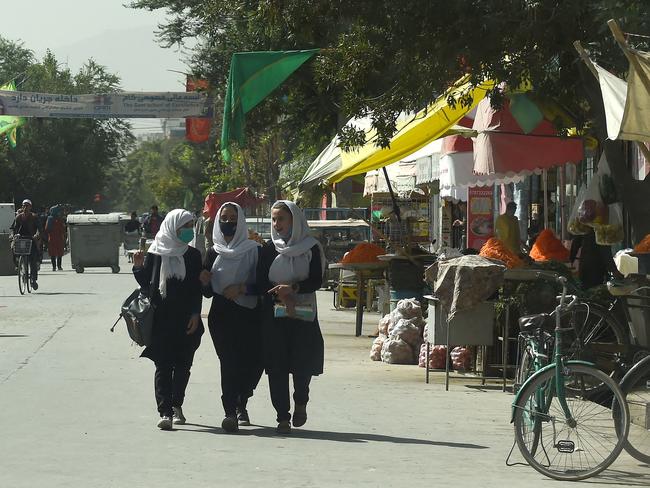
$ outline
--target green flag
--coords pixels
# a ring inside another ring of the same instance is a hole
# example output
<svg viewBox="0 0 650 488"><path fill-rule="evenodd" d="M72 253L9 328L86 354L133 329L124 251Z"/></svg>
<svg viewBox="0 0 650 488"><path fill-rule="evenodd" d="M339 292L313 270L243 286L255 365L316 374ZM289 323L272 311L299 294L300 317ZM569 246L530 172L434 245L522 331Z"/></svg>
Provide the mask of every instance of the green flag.
<svg viewBox="0 0 650 488"><path fill-rule="evenodd" d="M0 136L5 134L11 147L16 147L17 141L17 128L25 123L25 119L22 117L3 115L1 115L4 111L0 100ZM0 86L0 90L5 91L16 91L15 83L11 82L7 84Z"/></svg>
<svg viewBox="0 0 650 488"><path fill-rule="evenodd" d="M291 51L248 52L233 54L231 62L224 108L221 142L222 155L227 162L232 156L229 150L230 142L235 139L241 147L245 143L244 136L244 128L245 124L244 115L256 106L305 62L317 53L318 49Z"/></svg>

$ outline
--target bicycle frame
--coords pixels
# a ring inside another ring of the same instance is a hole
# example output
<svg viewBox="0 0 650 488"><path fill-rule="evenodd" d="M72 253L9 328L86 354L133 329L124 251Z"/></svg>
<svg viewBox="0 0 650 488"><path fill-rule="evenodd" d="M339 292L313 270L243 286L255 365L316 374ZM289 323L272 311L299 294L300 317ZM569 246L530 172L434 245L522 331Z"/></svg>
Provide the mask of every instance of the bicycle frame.
<svg viewBox="0 0 650 488"><path fill-rule="evenodd" d="M567 307L565 304L567 288L565 278L559 278L563 288L559 303L554 312L555 318L555 329L554 362L547 365L537 371L526 380L521 386L514 399L512 404L511 423L514 422L515 408L521 394L527 385L546 371L555 368L555 377L554 384L550 385L552 391L556 393L559 402L567 421L572 422L572 415L566 401L565 387L563 377L565 368L573 364L578 364L595 367L593 363L587 361L577 360L572 360L566 361L562 349L562 333L574 330L571 328L562 328L560 321L561 312L572 307L576 301L575 297Z"/></svg>

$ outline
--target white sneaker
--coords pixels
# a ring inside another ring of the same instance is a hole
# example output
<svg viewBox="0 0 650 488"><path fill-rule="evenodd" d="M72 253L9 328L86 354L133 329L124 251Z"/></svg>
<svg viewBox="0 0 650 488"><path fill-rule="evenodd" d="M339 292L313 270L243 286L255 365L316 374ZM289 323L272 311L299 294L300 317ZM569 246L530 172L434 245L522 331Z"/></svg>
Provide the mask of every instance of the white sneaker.
<svg viewBox="0 0 650 488"><path fill-rule="evenodd" d="M186 419L184 415L181 407L173 407L173 424L175 424L182 425L186 423Z"/></svg>
<svg viewBox="0 0 650 488"><path fill-rule="evenodd" d="M157 427L162 430L172 430L172 419L168 416L162 416L158 422Z"/></svg>

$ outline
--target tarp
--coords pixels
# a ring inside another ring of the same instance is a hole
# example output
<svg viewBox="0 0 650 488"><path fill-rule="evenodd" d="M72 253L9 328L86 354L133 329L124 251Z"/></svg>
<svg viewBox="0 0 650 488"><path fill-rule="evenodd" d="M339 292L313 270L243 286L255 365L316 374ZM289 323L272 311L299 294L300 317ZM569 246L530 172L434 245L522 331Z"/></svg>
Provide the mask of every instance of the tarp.
<svg viewBox="0 0 650 488"><path fill-rule="evenodd" d="M376 136L375 131L370 128L369 119L355 120L349 121L366 132L366 144L357 150L347 151L340 151L338 138L334 138L330 144L312 164L302 179L301 186L318 183L324 180L331 182L338 182L348 177L365 173L404 159L433 141L455 131L455 124L467 113L472 110L494 85L492 81L486 81L474 88L469 82L469 75L459 80L431 105L417 113L403 113L398 117L396 134L392 137L388 148L380 148L375 144ZM463 95L471 95L472 103L468 106L463 106L458 102L452 106L448 103L450 98L458 99Z"/></svg>
<svg viewBox="0 0 650 488"><path fill-rule="evenodd" d="M508 102L501 110L495 110L491 105L489 99L485 98L478 105L473 128L477 133L474 143L474 162L473 169L476 174L491 174L500 173L506 176L513 176L519 173L526 174L570 162L574 163L584 159L583 139L578 137L559 137L555 128L551 122L545 119L529 134L524 134L517 122L508 109Z"/></svg>
<svg viewBox="0 0 650 488"><path fill-rule="evenodd" d="M593 63L597 71L605 110L608 138L612 140L618 139L635 141L650 142L650 94L639 77L644 76L650 80L650 53L641 52L632 50L629 54L636 58L641 68L641 74L635 69L634 64L630 64L628 82L619 78L597 64Z"/></svg>
<svg viewBox="0 0 650 488"><path fill-rule="evenodd" d="M264 199L257 197L246 187L233 190L229 192L221 193L210 193L205 197L203 212L203 216L212 220L214 219L219 208L226 202L233 202L238 204L243 208L248 208L257 206L264 202Z"/></svg>
<svg viewBox="0 0 650 488"><path fill-rule="evenodd" d="M365 173L370 170L377 169L402 159L406 156L413 153L430 142L443 136L468 112L474 108L494 86L493 81L486 81L475 87L470 84L468 75L459 80L436 100L433 104L427 107L416 114L403 114L397 122L397 132L391 139L389 148L382 148L376 145L373 139L357 151L341 152L342 168L328 179L333 182L338 182L350 176ZM467 106L463 106L458 102L453 105L448 104L450 99L458 100L461 96L471 94L472 102Z"/></svg>

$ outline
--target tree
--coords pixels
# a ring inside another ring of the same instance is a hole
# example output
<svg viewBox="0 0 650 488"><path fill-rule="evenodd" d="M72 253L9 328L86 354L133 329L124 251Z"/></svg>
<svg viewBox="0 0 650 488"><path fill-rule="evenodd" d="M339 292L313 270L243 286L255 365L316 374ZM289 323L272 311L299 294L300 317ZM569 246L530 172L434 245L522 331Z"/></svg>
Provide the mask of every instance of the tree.
<svg viewBox="0 0 650 488"><path fill-rule="evenodd" d="M123 159L133 143L133 138L128 123L119 119L75 119L33 118L20 130L18 147L10 150L5 143L0 145L0 167L3 177L0 181L0 198L19 200L26 196L33 198L37 206L58 203L68 203L81 207L92 207L95 195L104 193L104 189L110 169ZM40 62L36 62L30 52L20 45L0 38L0 80L16 79L18 90L70 94L115 92L119 90L119 77L108 72L106 68L90 60L74 75L69 69L61 67L53 54L48 51ZM15 61L17 54L24 57L19 61ZM109 201L103 201L102 205L110 205Z"/></svg>

